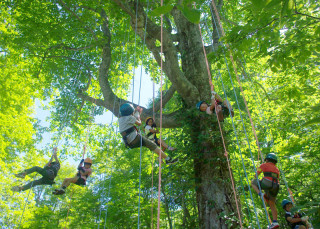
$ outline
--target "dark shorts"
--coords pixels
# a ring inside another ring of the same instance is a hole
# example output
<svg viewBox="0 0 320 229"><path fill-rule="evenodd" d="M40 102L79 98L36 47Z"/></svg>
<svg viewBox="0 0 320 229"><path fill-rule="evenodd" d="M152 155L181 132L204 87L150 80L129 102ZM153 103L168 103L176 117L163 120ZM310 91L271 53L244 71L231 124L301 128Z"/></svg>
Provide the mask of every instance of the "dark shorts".
<svg viewBox="0 0 320 229"><path fill-rule="evenodd" d="M130 148L139 148L141 144L141 137L142 139L142 146L144 146L151 150L152 151L154 151L157 147L156 143L154 141L150 140L145 137L138 134L136 138L131 142L128 144Z"/></svg>
<svg viewBox="0 0 320 229"><path fill-rule="evenodd" d="M276 199L276 197L279 191L279 184L275 182L269 181L271 180L265 179L263 178L262 180L254 179L253 182L254 185L258 186L258 180L261 188L261 189L265 191L267 199L272 200L270 201L275 201Z"/></svg>
<svg viewBox="0 0 320 229"><path fill-rule="evenodd" d="M82 186L86 185L86 182L83 178L79 177L75 184L78 185Z"/></svg>

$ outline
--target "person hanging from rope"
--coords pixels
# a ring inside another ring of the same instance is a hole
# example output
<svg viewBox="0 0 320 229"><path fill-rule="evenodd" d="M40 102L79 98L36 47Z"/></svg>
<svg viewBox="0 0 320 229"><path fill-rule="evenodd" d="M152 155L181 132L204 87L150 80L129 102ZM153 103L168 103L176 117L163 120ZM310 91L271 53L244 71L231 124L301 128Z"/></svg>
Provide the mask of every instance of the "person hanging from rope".
<svg viewBox="0 0 320 229"><path fill-rule="evenodd" d="M311 225L308 221L309 217L307 216L301 216L303 215L299 213L295 213L294 215L290 212L293 206L292 202L288 200L284 199L281 204L282 207L285 211L285 218L288 224L291 229L309 229L313 227Z"/></svg>
<svg viewBox="0 0 320 229"><path fill-rule="evenodd" d="M196 104L196 108L202 112L206 112L207 114L211 115L215 112L217 112L218 118L221 123L224 119L226 117L229 115L229 108L232 116L233 118L234 112L231 106L231 105L228 100L223 100L216 92L212 90L211 92L212 94L211 99L211 103L210 105L208 104L204 101L200 101ZM217 109L216 111L214 110Z"/></svg>
<svg viewBox="0 0 320 229"><path fill-rule="evenodd" d="M16 186L12 187L12 191L16 191L18 192L27 190L35 186L42 185L51 185L55 183L54 180L60 168L60 164L58 159L57 156L57 147L53 148L53 153L50 159L46 165L42 168L37 166L27 169L20 173L14 175L19 178L25 178L26 175L36 172L42 175L41 179L35 180L23 186ZM55 159L55 161L52 160Z"/></svg>
<svg viewBox="0 0 320 229"><path fill-rule="evenodd" d="M80 186L85 186L87 178L92 174L92 168L91 170L92 161L90 158L86 158L81 160L79 165L78 166L78 172L75 177L71 178L65 178L65 179L62 184L60 189L55 189L53 193L55 195L62 195L64 194L67 187L72 183L73 183ZM84 166L83 164L84 162Z"/></svg>
<svg viewBox="0 0 320 229"><path fill-rule="evenodd" d="M269 227L269 229L272 229L279 228L279 224L277 220L277 210L275 202L276 201L276 197L279 191L279 178L280 172L278 168L276 166L277 161L277 157L274 153L270 153L266 156L265 161L265 163L261 164L259 168L257 170L257 175L261 174L263 171L264 177L260 180L258 180L258 176L257 178L252 180L251 184L253 188L258 194L261 198L264 198L265 202L269 204L272 214L273 221L272 223ZM261 190L265 190L265 193L260 192L258 184L258 182L259 182Z"/></svg>
<svg viewBox="0 0 320 229"><path fill-rule="evenodd" d="M158 147L154 141L150 140L143 136L139 134L136 125L140 126L141 124L140 114L142 113L142 108L138 106L138 107L134 108L132 104L126 103L120 106L120 112L121 116L119 119L119 124L120 132L123 138L125 145L130 148L136 148L140 147L140 145L144 146L158 154L162 158L166 160L166 164L171 164L176 163L179 159L174 159L168 156Z"/></svg>
<svg viewBox="0 0 320 229"><path fill-rule="evenodd" d="M148 139L155 142L157 146L159 146L160 148L160 139L155 135L158 133L160 133L159 130L155 129L156 127L156 125L152 117L147 117L145 121L146 125L145 128L145 132ZM167 145L163 139L161 139L161 147L163 151L164 151L167 149L171 151L173 151L176 149L172 147Z"/></svg>

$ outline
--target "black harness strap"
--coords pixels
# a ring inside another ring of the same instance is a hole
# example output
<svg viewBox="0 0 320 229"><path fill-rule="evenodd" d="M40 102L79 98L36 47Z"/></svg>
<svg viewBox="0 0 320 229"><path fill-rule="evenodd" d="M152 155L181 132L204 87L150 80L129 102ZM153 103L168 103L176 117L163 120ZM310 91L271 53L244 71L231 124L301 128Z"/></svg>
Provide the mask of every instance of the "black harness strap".
<svg viewBox="0 0 320 229"><path fill-rule="evenodd" d="M264 176L267 177L272 177L274 179L278 180L279 176L279 174L271 172L264 172Z"/></svg>
<svg viewBox="0 0 320 229"><path fill-rule="evenodd" d="M122 132L121 133L123 139L126 146L130 148L131 148L127 140L127 136L133 132L136 131L138 132L137 128L134 126L132 127L131 127Z"/></svg>

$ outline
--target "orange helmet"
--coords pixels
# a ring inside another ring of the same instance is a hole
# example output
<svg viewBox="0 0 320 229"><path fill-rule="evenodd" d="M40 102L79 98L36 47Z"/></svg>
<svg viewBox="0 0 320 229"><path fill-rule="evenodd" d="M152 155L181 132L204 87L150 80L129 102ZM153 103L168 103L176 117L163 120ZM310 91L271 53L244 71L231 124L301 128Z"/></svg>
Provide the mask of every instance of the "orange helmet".
<svg viewBox="0 0 320 229"><path fill-rule="evenodd" d="M84 163L87 163L92 164L92 160L90 158L86 158L84 161Z"/></svg>

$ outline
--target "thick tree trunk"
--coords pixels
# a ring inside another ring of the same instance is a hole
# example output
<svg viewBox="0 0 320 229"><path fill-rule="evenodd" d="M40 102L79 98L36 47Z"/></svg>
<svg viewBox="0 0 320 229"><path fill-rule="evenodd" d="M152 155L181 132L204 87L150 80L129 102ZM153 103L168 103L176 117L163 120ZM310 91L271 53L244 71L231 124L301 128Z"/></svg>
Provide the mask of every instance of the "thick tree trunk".
<svg viewBox="0 0 320 229"><path fill-rule="evenodd" d="M232 214L236 214L236 210L234 196L231 187L227 164L224 154L224 150L219 131L218 123L216 122L214 117L210 118L207 116L203 116L193 123L192 141L195 147L194 164L194 168L196 180L196 196L198 205L199 221L200 228L207 229L229 228L226 220L223 216ZM236 224L231 227L234 228L238 228Z"/></svg>

